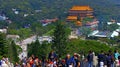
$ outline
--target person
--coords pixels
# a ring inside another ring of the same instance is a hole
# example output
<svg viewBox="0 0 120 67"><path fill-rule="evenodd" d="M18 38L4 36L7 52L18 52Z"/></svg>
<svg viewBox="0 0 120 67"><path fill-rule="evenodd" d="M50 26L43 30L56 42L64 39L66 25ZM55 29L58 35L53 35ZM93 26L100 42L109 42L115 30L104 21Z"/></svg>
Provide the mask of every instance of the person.
<svg viewBox="0 0 120 67"><path fill-rule="evenodd" d="M97 67L98 61L97 62L98 57L94 55L96 54L93 52L93 66L96 67Z"/></svg>
<svg viewBox="0 0 120 67"><path fill-rule="evenodd" d="M88 67L93 67L93 54L91 50L90 49L88 56L87 57Z"/></svg>
<svg viewBox="0 0 120 67"><path fill-rule="evenodd" d="M45 55L42 55L40 63L42 67L45 67L45 63L46 59Z"/></svg>
<svg viewBox="0 0 120 67"><path fill-rule="evenodd" d="M26 64L26 67L32 67L28 61Z"/></svg>
<svg viewBox="0 0 120 67"><path fill-rule="evenodd" d="M66 65L68 67L74 67L74 62L75 62L73 58L70 57L70 54L67 54L66 59L65 57Z"/></svg>
<svg viewBox="0 0 120 67"><path fill-rule="evenodd" d="M111 60L112 64L111 62L111 67L115 67L115 63L114 65L115 60L114 55L110 49L109 52L111 56Z"/></svg>
<svg viewBox="0 0 120 67"><path fill-rule="evenodd" d="M62 59L59 63L60 65L57 67L67 67L65 59Z"/></svg>
<svg viewBox="0 0 120 67"><path fill-rule="evenodd" d="M98 56L98 65L99 67L103 67L104 65L104 60L105 56L103 50L102 50L100 54Z"/></svg>
<svg viewBox="0 0 120 67"><path fill-rule="evenodd" d="M34 61L35 59L35 57L33 53L31 56L31 57Z"/></svg>
<svg viewBox="0 0 120 67"><path fill-rule="evenodd" d="M1 67L9 67L7 63L7 57L6 59L3 55L1 62Z"/></svg>
<svg viewBox="0 0 120 67"><path fill-rule="evenodd" d="M14 67L22 67L16 62Z"/></svg>
<svg viewBox="0 0 120 67"><path fill-rule="evenodd" d="M1 67L10 67L5 63L7 62L3 61Z"/></svg>
<svg viewBox="0 0 120 67"><path fill-rule="evenodd" d="M84 67L85 57L83 53L81 55L80 67Z"/></svg>
<svg viewBox="0 0 120 67"><path fill-rule="evenodd" d="M45 67L53 67L53 63L54 65L53 60L52 62L49 58L47 61L47 63Z"/></svg>
<svg viewBox="0 0 120 67"><path fill-rule="evenodd" d="M104 61L104 67L107 67L107 53L104 53L105 56Z"/></svg>
<svg viewBox="0 0 120 67"><path fill-rule="evenodd" d="M109 53L107 56L107 67L111 67L111 55Z"/></svg>
<svg viewBox="0 0 120 67"><path fill-rule="evenodd" d="M79 61L78 58L78 54L76 53L74 53L73 57L71 57L73 64L74 67L76 67Z"/></svg>
<svg viewBox="0 0 120 67"><path fill-rule="evenodd" d="M116 67L120 66L119 65L119 61L118 58L120 55L118 52L118 50L116 50L114 51L115 63Z"/></svg>
<svg viewBox="0 0 120 67"><path fill-rule="evenodd" d="M59 62L59 61L56 57L53 63L53 66L56 67L57 67L57 66Z"/></svg>
<svg viewBox="0 0 120 67"><path fill-rule="evenodd" d="M36 57L33 64L33 67L39 67L39 61L38 57Z"/></svg>
<svg viewBox="0 0 120 67"><path fill-rule="evenodd" d="M2 63L0 59L0 67L1 67Z"/></svg>
<svg viewBox="0 0 120 67"><path fill-rule="evenodd" d="M29 57L29 63L31 67L33 66L34 62L33 58L31 57Z"/></svg>
<svg viewBox="0 0 120 67"><path fill-rule="evenodd" d="M114 57L111 50L109 50L107 58L107 67L115 67L114 64Z"/></svg>
<svg viewBox="0 0 120 67"><path fill-rule="evenodd" d="M54 51L51 51L48 56L48 60L49 59L52 61L54 61L55 58L57 58L57 56Z"/></svg>
<svg viewBox="0 0 120 67"><path fill-rule="evenodd" d="M77 55L75 55L74 59L75 61L75 65L76 63L75 67L80 67L80 55L78 53Z"/></svg>

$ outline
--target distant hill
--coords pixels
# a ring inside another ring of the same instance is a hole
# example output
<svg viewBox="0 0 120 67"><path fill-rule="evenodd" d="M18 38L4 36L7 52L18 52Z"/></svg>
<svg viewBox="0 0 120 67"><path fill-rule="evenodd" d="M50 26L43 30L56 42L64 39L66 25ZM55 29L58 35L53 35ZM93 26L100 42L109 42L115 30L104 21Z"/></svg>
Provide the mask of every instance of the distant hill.
<svg viewBox="0 0 120 67"><path fill-rule="evenodd" d="M116 4L120 4L120 0L110 0L111 2Z"/></svg>
<svg viewBox="0 0 120 67"><path fill-rule="evenodd" d="M67 15L68 10L74 5L89 5L94 9L95 13L94 15L100 20L103 21L110 20L111 18L116 19L120 21L120 9L118 3L120 3L120 1L118 0L61 0L63 1L59 0L0 0L0 13L3 13L7 15L12 21L16 22L20 22L22 24L26 23L30 23L36 20L38 20L46 18L53 18L58 17L62 19L66 19L65 18ZM20 14L16 15L14 13L12 10L12 8L14 8L18 10L19 12L20 10ZM27 13L28 14L30 14L29 17L24 18L23 15ZM38 9L38 13L37 11Z"/></svg>

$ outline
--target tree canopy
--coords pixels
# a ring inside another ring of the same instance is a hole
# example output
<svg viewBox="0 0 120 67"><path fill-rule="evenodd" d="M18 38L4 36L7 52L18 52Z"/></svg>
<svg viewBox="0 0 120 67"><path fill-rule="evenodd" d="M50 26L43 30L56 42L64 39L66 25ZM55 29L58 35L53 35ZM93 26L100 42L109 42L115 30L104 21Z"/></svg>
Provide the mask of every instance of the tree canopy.
<svg viewBox="0 0 120 67"><path fill-rule="evenodd" d="M6 38L5 34L1 33L0 34L0 58L3 56L8 56L8 47L7 40L4 38Z"/></svg>
<svg viewBox="0 0 120 67"><path fill-rule="evenodd" d="M54 31L53 38L53 43L52 48L57 52L59 56L63 55L66 51L65 49L66 47L68 36L67 32L65 31L67 31L65 25L61 23L63 22L58 22L57 24L56 22L56 27ZM64 48L64 49L63 50L63 48ZM62 49L62 50L61 51L61 49Z"/></svg>

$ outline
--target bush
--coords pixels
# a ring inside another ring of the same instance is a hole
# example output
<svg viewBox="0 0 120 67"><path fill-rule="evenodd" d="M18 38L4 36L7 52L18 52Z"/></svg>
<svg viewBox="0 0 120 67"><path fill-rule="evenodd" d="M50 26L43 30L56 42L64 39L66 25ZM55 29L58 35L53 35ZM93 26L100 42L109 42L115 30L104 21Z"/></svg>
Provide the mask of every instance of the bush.
<svg viewBox="0 0 120 67"><path fill-rule="evenodd" d="M115 49L113 48L112 48L109 46L103 43L93 40L85 40L77 39L73 39L75 40L70 40L67 45L67 49L66 52L71 54L76 53L74 52L81 53L88 54L88 51L91 50L95 52L96 54L100 53L101 50L106 51Z"/></svg>

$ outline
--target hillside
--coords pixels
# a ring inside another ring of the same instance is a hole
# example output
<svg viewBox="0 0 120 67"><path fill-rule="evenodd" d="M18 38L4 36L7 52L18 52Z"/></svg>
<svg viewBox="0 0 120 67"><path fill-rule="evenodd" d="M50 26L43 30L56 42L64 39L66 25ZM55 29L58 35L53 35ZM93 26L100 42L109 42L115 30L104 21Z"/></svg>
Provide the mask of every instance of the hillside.
<svg viewBox="0 0 120 67"><path fill-rule="evenodd" d="M47 18L53 18L57 17L63 19L65 19L67 15L69 9L74 5L89 5L94 9L95 13L94 15L100 20L104 21L108 20L112 19L110 18L116 19L120 21L120 14L119 16L120 12L120 8L119 8L120 6L118 6L119 0L61 0L63 1L59 0L0 0L0 13L2 13L6 14L9 19L10 19L14 22L16 22L20 24L21 25L30 23L35 22L38 20L44 19ZM20 13L17 15L16 16L12 10L13 8L19 11ZM29 16L27 17L23 17L24 14L29 14Z"/></svg>
<svg viewBox="0 0 120 67"><path fill-rule="evenodd" d="M120 0L110 0L111 2L116 4L120 4Z"/></svg>

